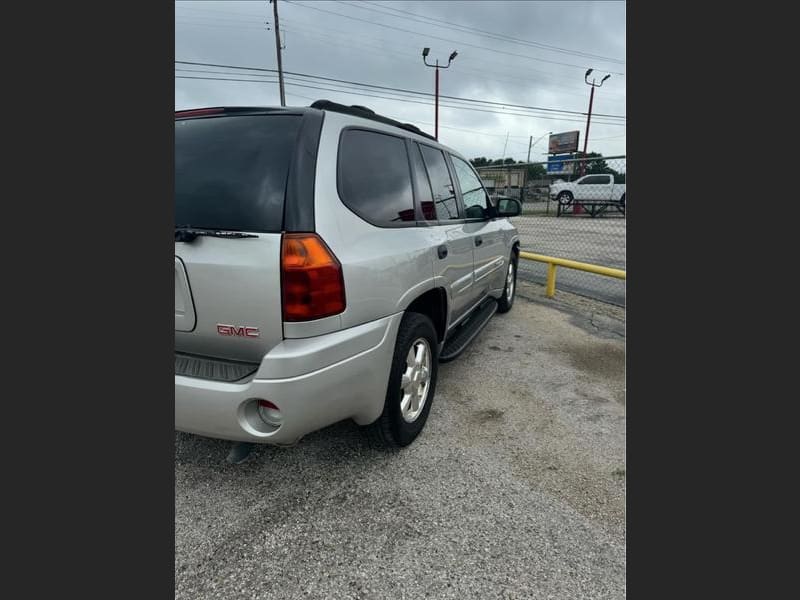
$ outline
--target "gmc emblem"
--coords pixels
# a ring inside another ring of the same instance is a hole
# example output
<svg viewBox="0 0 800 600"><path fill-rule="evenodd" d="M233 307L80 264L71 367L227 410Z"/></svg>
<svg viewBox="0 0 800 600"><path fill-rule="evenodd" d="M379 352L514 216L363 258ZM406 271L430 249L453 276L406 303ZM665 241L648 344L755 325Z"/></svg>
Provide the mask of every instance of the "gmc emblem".
<svg viewBox="0 0 800 600"><path fill-rule="evenodd" d="M236 326L224 324L217 324L217 331L219 335L226 336L230 336L254 338L258 338L260 334L259 328L254 327Z"/></svg>

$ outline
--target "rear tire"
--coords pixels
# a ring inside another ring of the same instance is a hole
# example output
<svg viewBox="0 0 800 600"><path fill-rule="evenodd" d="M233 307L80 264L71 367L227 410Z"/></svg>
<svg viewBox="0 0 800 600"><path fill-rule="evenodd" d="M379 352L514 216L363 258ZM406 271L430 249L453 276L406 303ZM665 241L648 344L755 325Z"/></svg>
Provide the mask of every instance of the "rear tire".
<svg viewBox="0 0 800 600"><path fill-rule="evenodd" d="M397 448L407 446L417 437L424 427L433 401L438 373L438 338L433 324L430 318L422 314L410 312L404 315L397 336L383 411L376 421L364 427L373 445L385 448Z"/></svg>
<svg viewBox="0 0 800 600"><path fill-rule="evenodd" d="M504 313L509 312L513 305L516 293L516 288L518 257L517 253L512 251L510 258L509 265L506 274L506 281L502 296L498 301L498 313Z"/></svg>

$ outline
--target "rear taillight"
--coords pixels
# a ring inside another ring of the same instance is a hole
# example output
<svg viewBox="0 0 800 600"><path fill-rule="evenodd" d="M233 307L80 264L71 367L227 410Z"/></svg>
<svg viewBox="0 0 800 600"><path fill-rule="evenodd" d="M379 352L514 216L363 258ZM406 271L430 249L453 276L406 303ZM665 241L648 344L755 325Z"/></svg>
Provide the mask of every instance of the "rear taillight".
<svg viewBox="0 0 800 600"><path fill-rule="evenodd" d="M345 293L341 265L336 257L318 235L310 233L288 233L283 236L281 254L282 292L283 321L303 321L317 319L337 314L345 310Z"/></svg>

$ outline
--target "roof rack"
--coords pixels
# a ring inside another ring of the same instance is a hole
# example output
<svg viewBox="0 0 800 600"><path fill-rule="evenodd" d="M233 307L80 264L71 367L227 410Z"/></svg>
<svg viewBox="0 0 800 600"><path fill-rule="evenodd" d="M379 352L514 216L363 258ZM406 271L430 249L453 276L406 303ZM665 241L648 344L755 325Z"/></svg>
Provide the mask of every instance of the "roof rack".
<svg viewBox="0 0 800 600"><path fill-rule="evenodd" d="M374 111L366 107L356 105L348 106L325 100L318 100L309 105L312 108L347 114L379 122L397 127L414 133L436 141L435 137L422 131L417 127L411 124L400 122L378 114Z"/></svg>

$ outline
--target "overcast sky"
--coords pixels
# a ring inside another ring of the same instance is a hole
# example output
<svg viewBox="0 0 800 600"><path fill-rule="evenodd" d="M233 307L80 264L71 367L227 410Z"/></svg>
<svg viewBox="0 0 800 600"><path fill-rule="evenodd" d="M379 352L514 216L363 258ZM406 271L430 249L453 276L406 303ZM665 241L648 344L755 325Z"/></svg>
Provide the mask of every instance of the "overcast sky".
<svg viewBox="0 0 800 600"><path fill-rule="evenodd" d="M625 153L625 120L594 114L625 116L625 4L621 1L573 2L425 1L410 2L294 1L279 0L278 8L282 38L284 71L427 93L434 91L434 69L423 66L422 47L431 47L429 63L438 58L444 65L453 49L459 52L449 69L440 71L440 94L449 96L584 113L588 110L589 88L584 82L585 69L594 68L598 80L610 72L611 76L595 94L588 149L608 156ZM272 69L277 68L272 7L265 1L177 1L175 60ZM509 133L505 155L522 161L527 156L529 136L546 136L533 147L531 160L544 160L548 132L579 130L582 150L586 116L538 111L525 117L496 112L533 112L505 106L480 105L441 99L442 103L459 104L474 110L439 107L439 140L469 157L500 158ZM256 77L243 70L176 64L176 69L211 71L194 73L175 70L175 109L228 105L280 105L277 76L269 72ZM342 89L341 84L286 75L286 105L306 106L318 98L367 106L381 114L416 125L432 135L434 118L433 98L375 89ZM254 82L184 79L177 76L258 80Z"/></svg>

